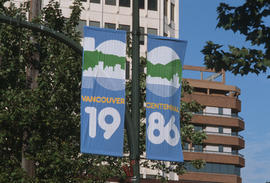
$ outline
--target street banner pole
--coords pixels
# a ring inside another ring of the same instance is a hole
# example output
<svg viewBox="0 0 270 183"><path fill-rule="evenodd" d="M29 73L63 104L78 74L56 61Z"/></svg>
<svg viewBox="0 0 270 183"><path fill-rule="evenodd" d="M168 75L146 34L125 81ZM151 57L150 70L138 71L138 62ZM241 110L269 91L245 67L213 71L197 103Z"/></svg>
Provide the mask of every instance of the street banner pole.
<svg viewBox="0 0 270 183"><path fill-rule="evenodd" d="M139 131L140 123L139 96L140 89L139 72L140 62L139 57L139 53L140 49L139 44L139 38L140 34L139 29L139 5L138 0L133 0L133 4L132 25L132 103L131 107L132 115L132 121L134 129L135 135L133 136L134 142L133 140L134 143L131 148L130 158L133 171L133 177L131 178L131 182L138 183L140 182L139 159L140 161L139 148Z"/></svg>

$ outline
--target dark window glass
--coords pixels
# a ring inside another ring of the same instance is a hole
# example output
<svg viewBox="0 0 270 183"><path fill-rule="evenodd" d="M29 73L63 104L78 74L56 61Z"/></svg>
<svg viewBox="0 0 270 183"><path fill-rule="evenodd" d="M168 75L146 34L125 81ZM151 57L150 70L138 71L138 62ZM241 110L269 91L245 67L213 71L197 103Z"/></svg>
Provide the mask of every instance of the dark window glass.
<svg viewBox="0 0 270 183"><path fill-rule="evenodd" d="M89 21L89 26L98 27L100 27L100 22L96 21Z"/></svg>
<svg viewBox="0 0 270 183"><path fill-rule="evenodd" d="M204 167L200 169L196 169L190 162L186 162L185 165L186 168L188 172L202 172L211 173L228 174L236 175L240 176L240 167L238 167L234 165L226 164L210 163L206 163Z"/></svg>
<svg viewBox="0 0 270 183"><path fill-rule="evenodd" d="M81 0L81 2L87 2L87 0Z"/></svg>
<svg viewBox="0 0 270 183"><path fill-rule="evenodd" d="M148 34L157 35L157 29L151 28L147 28L147 32Z"/></svg>
<svg viewBox="0 0 270 183"><path fill-rule="evenodd" d="M83 37L83 28L86 24L86 20L79 20L79 23L76 28L80 33L80 36Z"/></svg>
<svg viewBox="0 0 270 183"><path fill-rule="evenodd" d="M202 126L194 126L194 130L197 131L202 131L203 130Z"/></svg>
<svg viewBox="0 0 270 183"><path fill-rule="evenodd" d="M183 146L184 144L183 148L184 150L188 150L189 148L189 143L185 142L184 142Z"/></svg>
<svg viewBox="0 0 270 183"><path fill-rule="evenodd" d="M203 150L203 146L201 145L194 145L194 151L197 152L202 152Z"/></svg>
<svg viewBox="0 0 270 183"><path fill-rule="evenodd" d="M223 133L223 127L218 127L218 131L219 133Z"/></svg>
<svg viewBox="0 0 270 183"><path fill-rule="evenodd" d="M105 0L105 4L108 5L116 5L116 0Z"/></svg>
<svg viewBox="0 0 270 183"><path fill-rule="evenodd" d="M223 108L219 107L218 110L218 114L222 115L223 113Z"/></svg>
<svg viewBox="0 0 270 183"><path fill-rule="evenodd" d="M172 2L171 4L171 21L174 21L174 16L175 10L174 12L175 6Z"/></svg>
<svg viewBox="0 0 270 183"><path fill-rule="evenodd" d="M130 7L130 0L119 0L119 6L126 7Z"/></svg>
<svg viewBox="0 0 270 183"><path fill-rule="evenodd" d="M112 29L116 29L116 24L110 23L105 23L105 28Z"/></svg>
<svg viewBox="0 0 270 183"><path fill-rule="evenodd" d="M117 29L122 30L124 30L128 32L130 31L130 26L129 25L119 24L119 28Z"/></svg>
<svg viewBox="0 0 270 183"><path fill-rule="evenodd" d="M98 3L99 5L100 1L101 0L90 0L90 3Z"/></svg>
<svg viewBox="0 0 270 183"><path fill-rule="evenodd" d="M219 152L223 152L223 146L221 145L219 145Z"/></svg>
<svg viewBox="0 0 270 183"><path fill-rule="evenodd" d="M140 36L139 41L141 45L144 45L144 27L140 27L140 31L141 35Z"/></svg>
<svg viewBox="0 0 270 183"><path fill-rule="evenodd" d="M143 0L139 0L139 9L144 9L145 6L144 5L145 1Z"/></svg>
<svg viewBox="0 0 270 183"><path fill-rule="evenodd" d="M164 3L164 16L169 16L167 15L168 11L168 0L165 0Z"/></svg>
<svg viewBox="0 0 270 183"><path fill-rule="evenodd" d="M148 0L148 10L152 10L157 11L157 0Z"/></svg>

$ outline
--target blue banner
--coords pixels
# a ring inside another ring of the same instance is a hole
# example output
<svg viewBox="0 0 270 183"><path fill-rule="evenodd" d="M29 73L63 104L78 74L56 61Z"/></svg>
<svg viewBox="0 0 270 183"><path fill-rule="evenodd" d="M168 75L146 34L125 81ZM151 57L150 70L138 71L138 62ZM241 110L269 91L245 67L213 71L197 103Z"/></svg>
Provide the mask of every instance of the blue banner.
<svg viewBox="0 0 270 183"><path fill-rule="evenodd" d="M125 68L126 46L126 32L109 29L105 29L90 27L84 27L84 44L82 81L81 98L81 152L86 153L116 156L123 156L123 147L125 103Z"/></svg>
<svg viewBox="0 0 270 183"><path fill-rule="evenodd" d="M183 162L183 157L181 144L180 127L180 106L181 88L182 68L187 42L176 39L160 37L152 35L148 35L148 44L147 65L146 88L146 155L148 159L170 161Z"/></svg>

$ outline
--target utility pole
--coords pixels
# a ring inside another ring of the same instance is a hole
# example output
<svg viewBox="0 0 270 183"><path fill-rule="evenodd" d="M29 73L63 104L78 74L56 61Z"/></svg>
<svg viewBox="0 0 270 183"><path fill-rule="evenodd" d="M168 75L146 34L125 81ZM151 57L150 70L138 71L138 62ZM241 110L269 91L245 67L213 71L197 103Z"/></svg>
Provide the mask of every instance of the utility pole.
<svg viewBox="0 0 270 183"><path fill-rule="evenodd" d="M33 89L37 88L37 78L39 73L37 69L36 70L35 65L38 65L33 63L32 62L39 62L40 58L39 57L39 53L34 51L29 59L31 59L31 64L26 69L27 86L31 89L33 90ZM23 143L22 148L22 168L26 171L27 175L33 177L35 174L35 165L33 160L29 160L25 158L25 152L27 148L27 144ZM39 16L40 12L41 4L41 0L31 0L30 3L29 21L32 21L35 17ZM23 141L25 141L26 140L28 135L26 130L23 133ZM33 37L31 37L30 39L35 45L35 41Z"/></svg>
<svg viewBox="0 0 270 183"><path fill-rule="evenodd" d="M140 51L139 40L140 33L139 26L139 5L138 0L133 0L133 4L132 25L132 103L131 107L132 115L132 124L134 131L133 141L134 143L131 147L131 153L130 155L132 168L133 170L133 177L131 178L131 182L138 183L140 182L140 176L139 163L140 159L139 148L139 139L140 117L139 103L140 99L140 82L139 78L140 64L139 55Z"/></svg>

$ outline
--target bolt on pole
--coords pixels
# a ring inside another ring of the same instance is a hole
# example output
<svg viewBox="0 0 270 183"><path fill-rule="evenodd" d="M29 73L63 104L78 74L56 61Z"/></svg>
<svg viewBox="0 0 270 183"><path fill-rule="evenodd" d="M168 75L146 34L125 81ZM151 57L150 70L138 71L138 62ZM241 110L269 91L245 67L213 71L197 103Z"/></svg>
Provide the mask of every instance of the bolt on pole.
<svg viewBox="0 0 270 183"><path fill-rule="evenodd" d="M132 115L132 124L133 122L134 132L135 132L133 137L134 141L133 148L131 148L131 152L130 156L132 163L133 172L133 176L131 180L131 182L139 183L140 181L139 160L140 160L139 149L139 134L140 120L139 99L140 86L139 73L140 69L139 50L140 52L139 39L140 34L139 29L139 5L138 0L133 0L133 6L132 27L132 103L131 107Z"/></svg>

